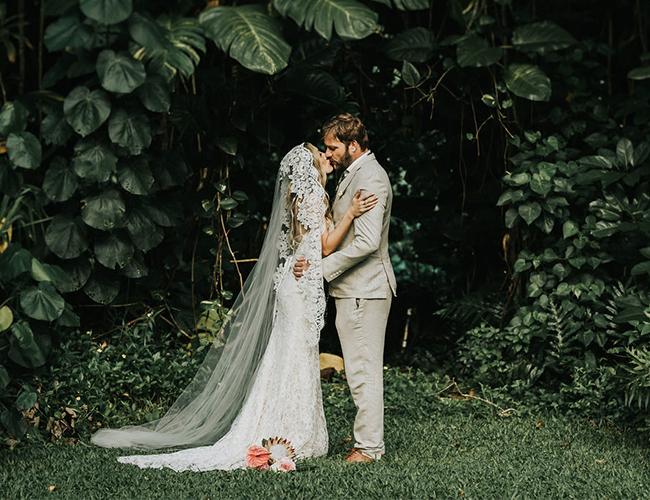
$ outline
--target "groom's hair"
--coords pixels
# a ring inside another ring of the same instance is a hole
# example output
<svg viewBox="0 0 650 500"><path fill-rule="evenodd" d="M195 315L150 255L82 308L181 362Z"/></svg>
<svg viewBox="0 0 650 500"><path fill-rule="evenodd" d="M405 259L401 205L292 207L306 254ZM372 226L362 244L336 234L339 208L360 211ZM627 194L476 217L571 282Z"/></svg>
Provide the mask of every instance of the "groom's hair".
<svg viewBox="0 0 650 500"><path fill-rule="evenodd" d="M348 145L353 141L357 141L362 150L366 150L369 145L367 130L360 119L348 113L343 113L333 117L324 124L322 128L322 137L331 136Z"/></svg>

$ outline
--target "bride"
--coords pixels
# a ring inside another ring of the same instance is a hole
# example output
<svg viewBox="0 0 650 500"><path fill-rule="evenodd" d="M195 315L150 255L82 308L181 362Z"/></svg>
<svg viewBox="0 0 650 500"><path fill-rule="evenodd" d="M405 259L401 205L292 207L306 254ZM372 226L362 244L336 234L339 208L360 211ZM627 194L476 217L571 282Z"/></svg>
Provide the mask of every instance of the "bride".
<svg viewBox="0 0 650 500"><path fill-rule="evenodd" d="M211 347L196 376L166 414L159 420L142 425L98 430L90 440L98 446L113 448L124 447L147 450L175 447L189 448L172 453L125 456L117 460L144 468L169 468L179 471L229 470L246 467L246 449L276 436L290 441L297 459L325 455L329 446L321 396L318 344L324 321L325 302L321 264L321 258L335 250L349 229L354 219L374 207L377 200L372 194L362 197L357 192L343 221L332 231L325 181L332 168L324 154L308 142L293 148L282 160L277 178L271 215L259 258L225 320L217 341ZM299 281L294 278L292 268L296 257L303 257L312 264Z"/></svg>

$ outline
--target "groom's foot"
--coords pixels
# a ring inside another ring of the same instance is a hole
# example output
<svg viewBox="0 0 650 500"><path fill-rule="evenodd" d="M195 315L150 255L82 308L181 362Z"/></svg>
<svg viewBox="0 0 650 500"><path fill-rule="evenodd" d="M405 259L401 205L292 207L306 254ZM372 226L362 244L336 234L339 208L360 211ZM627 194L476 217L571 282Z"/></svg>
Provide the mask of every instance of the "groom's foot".
<svg viewBox="0 0 650 500"><path fill-rule="evenodd" d="M348 455L345 461L350 463L369 462L374 461L374 459L366 456L362 454L361 450L357 448L353 448L349 450Z"/></svg>

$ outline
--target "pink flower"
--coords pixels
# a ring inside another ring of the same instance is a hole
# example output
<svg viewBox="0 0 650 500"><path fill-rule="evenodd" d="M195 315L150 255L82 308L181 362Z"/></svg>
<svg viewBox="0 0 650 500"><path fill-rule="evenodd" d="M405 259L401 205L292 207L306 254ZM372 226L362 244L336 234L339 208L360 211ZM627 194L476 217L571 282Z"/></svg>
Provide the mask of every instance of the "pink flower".
<svg viewBox="0 0 650 500"><path fill-rule="evenodd" d="M253 445L247 449L246 456L245 460L248 467L256 468L261 470L270 468L268 462L271 455L269 451L265 448L257 445Z"/></svg>
<svg viewBox="0 0 650 500"><path fill-rule="evenodd" d="M284 472L289 471L294 471L296 470L296 466L294 462L291 458L286 457L281 459L277 462L277 470Z"/></svg>

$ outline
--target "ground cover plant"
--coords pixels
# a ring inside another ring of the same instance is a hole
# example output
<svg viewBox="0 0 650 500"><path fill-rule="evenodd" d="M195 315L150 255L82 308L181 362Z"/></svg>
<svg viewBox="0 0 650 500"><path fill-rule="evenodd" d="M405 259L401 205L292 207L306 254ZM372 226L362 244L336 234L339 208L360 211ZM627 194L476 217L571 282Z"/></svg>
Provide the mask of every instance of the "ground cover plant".
<svg viewBox="0 0 650 500"><path fill-rule="evenodd" d="M198 472L176 473L168 470L142 469L117 463L115 459L121 452L93 447L81 442L74 446L53 445L1 451L0 489L4 498L172 498L250 498L271 496L281 498L349 498L351 490L365 498L553 498L566 497L589 498L643 498L648 494L650 447L638 435L612 427L600 427L585 419L544 412L508 411L507 416L499 416L500 409L482 401L461 396L449 389L450 380L443 375L387 368L386 433L388 454L385 459L377 463L350 465L343 462L354 418L354 409L343 377L337 376L323 387L330 442L330 454L326 457L299 462L297 471L283 474L270 471Z"/></svg>

